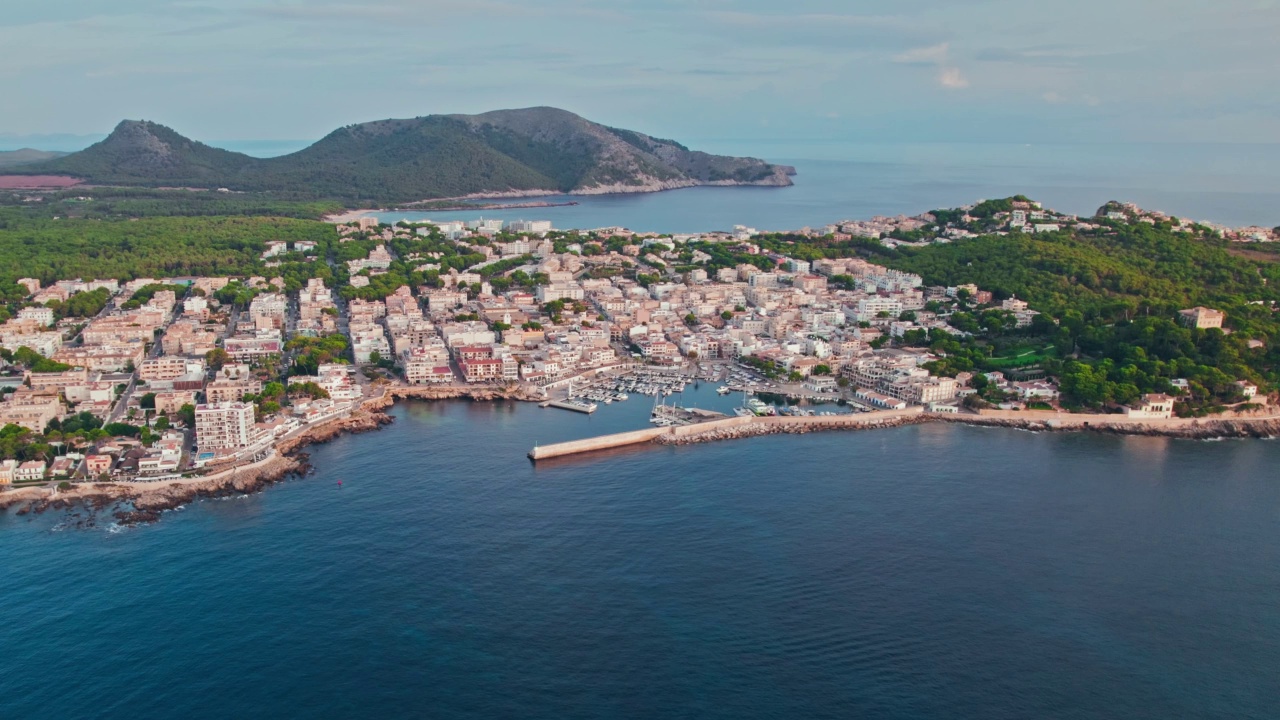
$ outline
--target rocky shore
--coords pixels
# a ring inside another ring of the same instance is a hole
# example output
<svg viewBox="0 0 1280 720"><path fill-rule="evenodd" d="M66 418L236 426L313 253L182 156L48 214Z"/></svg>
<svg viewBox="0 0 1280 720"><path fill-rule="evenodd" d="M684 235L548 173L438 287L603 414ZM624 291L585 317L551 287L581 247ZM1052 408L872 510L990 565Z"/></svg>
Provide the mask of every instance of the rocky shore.
<svg viewBox="0 0 1280 720"><path fill-rule="evenodd" d="M114 523L126 526L158 521L162 513L198 500L250 494L288 478L304 475L311 469L303 449L309 445L328 442L344 434L374 431L393 421L385 411L400 399L423 400L469 399L476 402L511 401L536 402L546 399L540 392L521 386L425 386L381 385L377 393L347 415L317 425L277 443L274 453L262 461L202 477L126 483L80 483L60 492L46 487L19 488L0 493L0 512L16 508L16 516L53 511L66 511L78 527L95 527L100 514L109 513ZM685 445L779 434L801 434L826 431L879 429L938 422L1045 432L1079 432L1192 439L1249 438L1280 438L1280 416L1259 414L1196 419L1136 420L1117 415L1080 415L1057 413L941 414L924 413L917 412L883 412L851 417L835 417L728 419L674 429L648 441L660 445Z"/></svg>
<svg viewBox="0 0 1280 720"><path fill-rule="evenodd" d="M1042 432L1089 432L1107 434L1206 440L1240 438L1266 439L1280 437L1280 418L1252 418L1246 417L1211 419L1207 418L1183 420L1165 423L1134 421L1127 422L1102 416L1095 416L1089 421L1058 422L1035 418L1022 419L971 415L941 415L930 415L929 420L988 427L995 427Z"/></svg>
<svg viewBox="0 0 1280 720"><path fill-rule="evenodd" d="M154 522L160 519L162 513L198 500L250 494L291 477L303 477L310 469L307 455L300 451L308 445L328 442L343 434L374 431L393 420L383 411L395 400L385 393L379 397L367 401L349 415L320 424L277 444L274 453L264 460L206 476L148 482L76 484L64 491L52 491L45 487L17 489L0 494L0 511L16 508L15 515L39 514L48 511L66 511L78 518L77 526L95 527L99 513L108 511L116 523L125 526Z"/></svg>
<svg viewBox="0 0 1280 720"><path fill-rule="evenodd" d="M107 511L116 523L127 526L158 521L163 513L194 501L255 493L272 484L308 473L310 467L303 449L309 445L329 442L344 434L375 431L394 420L385 412L399 399L431 400L468 399L479 402L504 400L535 401L543 399L540 393L522 387L448 386L444 387L385 385L379 394L366 400L348 415L319 424L278 443L273 454L265 460L206 476L148 482L75 484L69 489L57 492L45 487L21 488L0 493L0 511L14 509L18 516L54 511L67 511L79 527L95 527L101 514Z"/></svg>
<svg viewBox="0 0 1280 720"><path fill-rule="evenodd" d="M694 432L681 435L671 434L659 436L653 440L654 444L663 445L685 445L779 434L803 434L826 431L883 429L925 423L931 419L925 415L917 414L900 416L869 419L867 422L852 426L847 423L829 421L825 422L820 421L801 424L776 424L756 423L727 427L720 427L703 432Z"/></svg>
<svg viewBox="0 0 1280 720"><path fill-rule="evenodd" d="M783 424L763 422L716 428L714 422L706 432L698 432L696 424L680 434L666 434L651 440L656 445L684 445L778 434L801 434L821 431L878 429L937 422L1044 432L1076 432L1201 440L1241 438L1263 439L1280 438L1280 417L1243 417L1158 420L1130 420L1114 415L1068 415L1058 418L1029 417L1025 418L995 417L971 414L922 414L875 419L855 425L830 421Z"/></svg>
<svg viewBox="0 0 1280 720"><path fill-rule="evenodd" d="M382 408L389 407L395 400L406 399L429 400L468 399L479 402L506 400L533 402L541 401L547 399L540 392L523 386L431 386L427 385L419 386L393 385L386 387L385 402Z"/></svg>
<svg viewBox="0 0 1280 720"><path fill-rule="evenodd" d="M77 525L83 527L96 527L99 513L108 512L116 524L127 526L158 521L164 511L171 510L196 500L251 494L291 476L305 474L309 468L305 455L289 456L276 454L260 463L208 477L146 483L107 483L77 484L65 491L51 492L44 488L29 488L0 494L0 511L16 507L15 515L40 514L49 511L66 511L79 519Z"/></svg>

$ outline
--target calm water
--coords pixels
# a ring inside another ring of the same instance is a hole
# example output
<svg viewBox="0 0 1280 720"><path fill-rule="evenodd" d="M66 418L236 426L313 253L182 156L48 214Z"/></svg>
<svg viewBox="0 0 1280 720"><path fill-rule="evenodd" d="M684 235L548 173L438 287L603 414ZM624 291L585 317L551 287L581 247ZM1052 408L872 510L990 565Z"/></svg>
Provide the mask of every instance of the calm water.
<svg viewBox="0 0 1280 720"><path fill-rule="evenodd" d="M1193 219L1234 225L1280 225L1280 145L1179 145L815 144L761 143L704 148L713 152L750 153L798 167L794 188L694 188L658 194L545 198L554 201L578 200L579 206L481 212L383 213L381 219L472 219L480 215L505 219L551 219L558 228L591 228L620 225L639 231L680 232L727 230L738 224L769 230L785 230L877 215L915 214L942 207L954 207L982 199L1024 193L1062 211L1091 216L1107 200L1127 201Z"/></svg>
<svg viewBox="0 0 1280 720"><path fill-rule="evenodd" d="M196 503L150 527L119 532L54 530L58 518L0 517L0 718L134 717L757 718L1274 718L1280 691L1280 481L1280 443L1164 441L931 426L875 432L774 437L682 448L651 448L532 466L523 455L534 444L641 426L648 405L640 398L587 417L528 405L451 403L398 405L392 427L313 448L317 474L249 498ZM699 404L728 403L702 388Z"/></svg>

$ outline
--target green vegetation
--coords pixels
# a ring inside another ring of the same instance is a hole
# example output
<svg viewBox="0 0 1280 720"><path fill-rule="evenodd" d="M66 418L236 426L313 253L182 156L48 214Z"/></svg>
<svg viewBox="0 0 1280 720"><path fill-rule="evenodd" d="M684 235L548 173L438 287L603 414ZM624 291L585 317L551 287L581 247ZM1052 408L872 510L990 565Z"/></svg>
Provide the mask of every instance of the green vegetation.
<svg viewBox="0 0 1280 720"><path fill-rule="evenodd" d="M22 209L0 206L0 291L11 292L12 282L21 277L35 277L47 284L60 279L131 279L140 277L209 276L266 274L259 257L269 240L313 240L328 246L334 235L333 226L315 221L261 217L152 217L135 220L50 219Z"/></svg>
<svg viewBox="0 0 1280 720"><path fill-rule="evenodd" d="M755 182L775 175L775 167L754 159L724 157L692 152L676 143L597 125L564 111L544 107L474 116L437 116L373 122L341 128L300 152L266 160L215 148L188 139L166 127L150 122L124 121L106 139L79 153L15 166L10 171L27 174L69 174L98 184L157 187L225 188L266 194L277 200L333 199L351 205L456 197L482 191L523 190L563 191L599 184L639 185L647 178ZM152 209L145 198L121 198L122 209L141 214ZM192 214L203 214L220 201L202 199L189 202Z"/></svg>
<svg viewBox="0 0 1280 720"><path fill-rule="evenodd" d="M105 307L111 296L110 291L105 288L99 288L92 291L78 293L70 297L66 302L51 301L46 305L55 311L55 315L59 318L90 318L96 316Z"/></svg>
<svg viewBox="0 0 1280 720"><path fill-rule="evenodd" d="M176 298L180 299L187 293L187 285L174 285L159 283L151 283L140 288L121 306L125 309L136 309L149 302L157 293L166 291L174 293Z"/></svg>
<svg viewBox="0 0 1280 720"><path fill-rule="evenodd" d="M125 218L238 216L243 217L280 217L317 220L343 210L343 205L335 201L290 201L278 199L259 193L226 193L200 190L97 186L92 188L74 187L44 195L39 203L21 203L19 194L6 194L0 190L0 204L20 204L29 211L48 217L106 220Z"/></svg>
<svg viewBox="0 0 1280 720"><path fill-rule="evenodd" d="M70 370L72 366L43 357L36 351L26 346L22 346L11 353L6 349L0 350L0 356L13 363L27 367L30 371L39 373L46 372L62 372Z"/></svg>
<svg viewBox="0 0 1280 720"><path fill-rule="evenodd" d="M309 382L291 384L288 389L288 393L290 397L308 397L312 399L325 399L330 397L329 393L324 389L314 382L308 381Z"/></svg>
<svg viewBox="0 0 1280 720"><path fill-rule="evenodd" d="M296 354L289 375L315 375L318 371L318 366L322 364L348 362L348 338L339 334L332 334L320 338L302 337L295 337L286 344L286 350Z"/></svg>
<svg viewBox="0 0 1280 720"><path fill-rule="evenodd" d="M1190 391L1180 400L1179 413L1190 414L1241 400L1235 380L1250 380L1265 390L1280 386L1280 321L1273 304L1280 300L1280 267L1234 256L1225 242L1207 233L1178 233L1166 225L1108 223L1103 231L1092 233L1061 232L1035 235L985 236L966 241L892 252L877 259L885 265L921 274L928 285L975 284L994 293L997 299L1017 296L1045 314L1028 328L1014 331L999 311L956 313L951 324L977 335L964 342L931 334L927 341L947 356L933 368L947 375L966 370L995 370L1037 364L1059 380L1066 405L1094 408L1131 402L1144 392L1172 392L1171 379L1188 379ZM1199 305L1226 311L1229 331L1184 329L1176 320L1178 310Z"/></svg>

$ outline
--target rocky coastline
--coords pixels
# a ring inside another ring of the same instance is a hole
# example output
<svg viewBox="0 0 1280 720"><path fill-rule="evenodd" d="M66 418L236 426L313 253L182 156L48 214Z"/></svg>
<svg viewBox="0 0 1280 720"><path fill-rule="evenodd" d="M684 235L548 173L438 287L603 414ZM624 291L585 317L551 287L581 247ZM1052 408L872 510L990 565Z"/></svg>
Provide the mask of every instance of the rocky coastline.
<svg viewBox="0 0 1280 720"><path fill-rule="evenodd" d="M127 526L157 522L164 512L174 510L193 501L251 494L292 477L304 477L311 469L305 449L308 445L327 443L343 435L377 430L394 420L386 411L397 401L467 399L477 402L509 401L534 402L545 400L541 392L522 386L427 386L381 385L380 391L346 416L324 422L277 443L274 453L265 460L203 477L128 483L81 483L61 492L44 487L13 489L0 493L0 513L13 509L16 516L63 510L76 527L96 528L101 514L109 514L112 523ZM1262 414L1179 420L1132 420L1116 415L1069 415L1011 417L1006 415L914 413L867 417L856 425L828 418L810 418L804 423L755 422L728 426L712 423L701 433L693 426L680 433L665 434L650 441L654 444L678 446L773 435L846 430L872 430L938 422L1041 432L1073 432L1205 440L1232 438L1280 438L1280 416Z"/></svg>
<svg viewBox="0 0 1280 720"><path fill-rule="evenodd" d="M18 489L0 493L0 512L12 509L17 517L51 511L66 511L77 527L91 528L99 525L99 515L106 513L120 526L131 526L158 521L164 512L176 509L193 501L251 494L289 478L305 476L311 469L308 455L301 450L307 446L328 442L343 434L365 432L378 429L393 419L382 411L393 402L384 395L363 404L348 416L320 424L277 444L274 453L265 460L206 476L149 482L79 483L64 491L52 491L43 487Z"/></svg>
<svg viewBox="0 0 1280 720"><path fill-rule="evenodd" d="M1105 416L1094 416L1096 420L1066 423L1040 419L1019 419L986 417L974 415L955 415L937 414L928 416L928 420L984 427L995 427L1040 432L1086 432L1105 434L1201 440L1236 439L1261 439L1280 438L1280 418L1258 418L1242 417L1210 419L1205 418L1169 423L1108 421Z"/></svg>
<svg viewBox="0 0 1280 720"><path fill-rule="evenodd" d="M78 483L68 490L51 492L47 487L21 488L0 493L0 513L13 509L16 517L53 511L65 511L76 527L89 528L98 526L101 514L108 514L114 523L126 527L158 521L164 512L176 509L194 501L252 494L288 478L305 476L311 469L308 456L303 450L310 445L327 443L343 435L374 431L394 421L386 412L398 399L428 400L469 399L479 402L506 400L533 402L543 399L540 393L522 387L418 386L388 385L380 393L366 400L348 415L315 426L277 443L273 454L266 460L207 476L148 482Z"/></svg>

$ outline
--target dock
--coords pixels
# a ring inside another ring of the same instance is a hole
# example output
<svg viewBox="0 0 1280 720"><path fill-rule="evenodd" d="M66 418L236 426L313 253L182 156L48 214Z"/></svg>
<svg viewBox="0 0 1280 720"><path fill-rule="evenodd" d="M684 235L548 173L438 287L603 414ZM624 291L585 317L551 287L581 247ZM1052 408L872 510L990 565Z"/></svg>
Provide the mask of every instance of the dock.
<svg viewBox="0 0 1280 720"><path fill-rule="evenodd" d="M564 400L552 400L540 404L542 408L553 407L582 413L589 414L596 412L597 407L596 403L585 403L581 402Z"/></svg>

